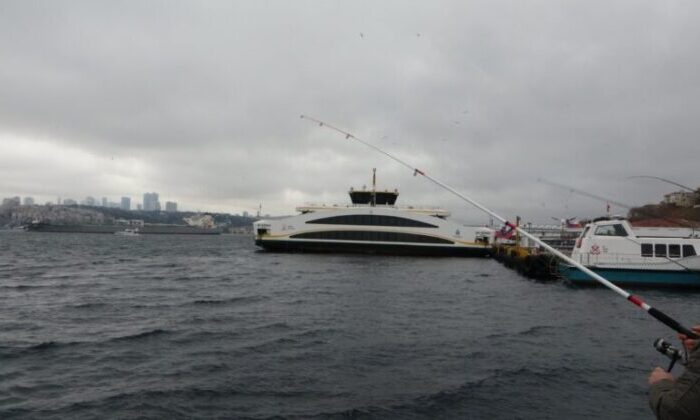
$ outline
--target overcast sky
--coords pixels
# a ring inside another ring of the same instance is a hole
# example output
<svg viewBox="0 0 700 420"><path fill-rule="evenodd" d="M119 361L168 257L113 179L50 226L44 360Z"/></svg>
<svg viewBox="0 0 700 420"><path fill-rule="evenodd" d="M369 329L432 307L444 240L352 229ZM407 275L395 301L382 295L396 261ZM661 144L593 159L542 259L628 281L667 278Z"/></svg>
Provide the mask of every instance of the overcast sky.
<svg viewBox="0 0 700 420"><path fill-rule="evenodd" d="M144 191L160 192L161 201L174 200L184 209L253 213L261 202L264 213L293 214L295 206L306 202L345 203L347 188L371 183L371 168L378 168L379 186L400 189L399 203L444 206L465 222L484 223L489 218L380 154L299 118L304 113L337 125L407 161L509 218L518 213L535 222L549 222L551 217L600 215L606 204L536 182L539 177L632 204L658 201L674 187L653 180L627 179L634 175L655 175L698 187L700 103L700 5L693 1L388 1L177 2L173 1L4 1L0 2L0 197L29 194L42 202L61 198L107 197L114 202L126 194L139 202Z"/></svg>

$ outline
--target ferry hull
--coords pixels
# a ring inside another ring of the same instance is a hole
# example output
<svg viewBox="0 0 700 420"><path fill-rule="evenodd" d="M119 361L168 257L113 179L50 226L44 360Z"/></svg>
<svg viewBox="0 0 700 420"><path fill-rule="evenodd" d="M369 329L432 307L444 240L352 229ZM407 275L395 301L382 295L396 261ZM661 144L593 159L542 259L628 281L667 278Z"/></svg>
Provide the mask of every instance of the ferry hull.
<svg viewBox="0 0 700 420"><path fill-rule="evenodd" d="M491 247L466 247L444 246L430 246L406 244L397 244L337 242L330 241L276 240L268 240L256 239L255 243L266 251L279 252L337 253L348 253L394 255L427 256L489 257Z"/></svg>
<svg viewBox="0 0 700 420"><path fill-rule="evenodd" d="M700 272L683 270L674 271L664 270L641 270L619 269L603 269L590 267L592 270L606 279L618 285L637 286L670 287L700 287ZM585 273L575 267L564 264L559 264L559 273L566 279L575 284L586 285L597 285L598 282Z"/></svg>

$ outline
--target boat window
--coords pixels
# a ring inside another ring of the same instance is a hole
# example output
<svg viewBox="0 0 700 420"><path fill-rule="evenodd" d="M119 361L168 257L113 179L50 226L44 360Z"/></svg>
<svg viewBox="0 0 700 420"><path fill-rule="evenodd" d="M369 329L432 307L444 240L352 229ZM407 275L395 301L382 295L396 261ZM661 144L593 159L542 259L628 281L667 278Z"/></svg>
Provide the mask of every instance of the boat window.
<svg viewBox="0 0 700 420"><path fill-rule="evenodd" d="M584 238L590 229L590 226L586 226L582 233L581 234L580 238Z"/></svg>
<svg viewBox="0 0 700 420"><path fill-rule="evenodd" d="M669 258L680 258L681 256L681 248L679 244L670 244L668 247Z"/></svg>
<svg viewBox="0 0 700 420"><path fill-rule="evenodd" d="M595 235L600 236L627 236L627 232L621 224L616 224L614 225L608 225L600 226L596 228Z"/></svg>
<svg viewBox="0 0 700 420"><path fill-rule="evenodd" d="M683 256L686 257L693 256L697 255L693 246L694 245L688 244L684 244L682 247L683 252Z"/></svg>
<svg viewBox="0 0 700 420"><path fill-rule="evenodd" d="M644 257L652 257L654 256L653 251L653 244L644 243L642 244L641 245L641 256Z"/></svg>
<svg viewBox="0 0 700 420"><path fill-rule="evenodd" d="M664 257L664 259L667 255L667 248L666 244L655 244L654 247L654 251L655 257Z"/></svg>
<svg viewBox="0 0 700 420"><path fill-rule="evenodd" d="M381 215L344 215L340 216L335 216L306 221L307 224L324 224L347 225L380 226L418 227L437 228L437 226L417 220L401 217Z"/></svg>
<svg viewBox="0 0 700 420"><path fill-rule="evenodd" d="M295 239L320 239L339 240L362 241L399 242L423 243L446 244L453 244L454 242L444 239L431 236L398 232L362 231L321 231L317 232L307 232L289 236Z"/></svg>

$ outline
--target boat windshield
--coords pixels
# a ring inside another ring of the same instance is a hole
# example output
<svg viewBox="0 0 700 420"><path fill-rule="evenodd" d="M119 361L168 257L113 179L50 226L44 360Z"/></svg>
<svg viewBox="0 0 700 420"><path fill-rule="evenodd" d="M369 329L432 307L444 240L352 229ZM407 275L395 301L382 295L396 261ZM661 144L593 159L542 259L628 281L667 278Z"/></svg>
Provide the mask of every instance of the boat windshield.
<svg viewBox="0 0 700 420"><path fill-rule="evenodd" d="M624 227L620 224L616 224L612 225L605 225L597 227L594 234L597 236L620 236L624 237L628 235Z"/></svg>

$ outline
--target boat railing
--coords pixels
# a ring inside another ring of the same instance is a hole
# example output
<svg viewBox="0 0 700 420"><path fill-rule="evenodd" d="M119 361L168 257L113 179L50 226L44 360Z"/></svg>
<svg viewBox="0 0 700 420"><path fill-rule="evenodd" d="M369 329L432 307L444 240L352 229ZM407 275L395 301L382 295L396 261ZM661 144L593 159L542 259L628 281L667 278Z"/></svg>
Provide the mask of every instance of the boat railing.
<svg viewBox="0 0 700 420"><path fill-rule="evenodd" d="M680 260L682 258L659 257L643 256L638 253L611 253L607 252L603 253L581 252L579 255L579 260L582 264L586 265L599 263L614 264L622 264L620 263L631 264L635 263L644 264L656 264L664 262Z"/></svg>
<svg viewBox="0 0 700 420"><path fill-rule="evenodd" d="M319 204L313 203L310 203L297 207L296 210L301 212L317 210L348 209L363 208L367 208L371 207L376 208L387 208L417 212L428 213L432 213L449 216L451 214L446 210L439 207L404 205L400 206L394 205L377 205L373 206L366 204L346 204L338 205L340 204L327 205L323 203Z"/></svg>

